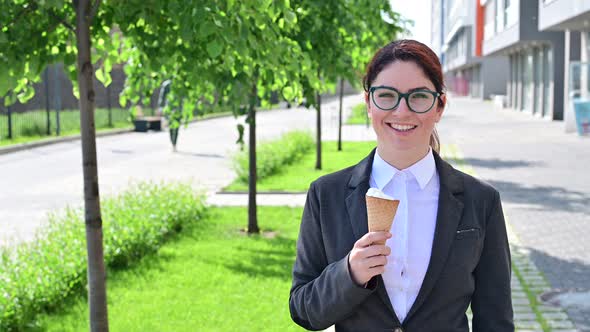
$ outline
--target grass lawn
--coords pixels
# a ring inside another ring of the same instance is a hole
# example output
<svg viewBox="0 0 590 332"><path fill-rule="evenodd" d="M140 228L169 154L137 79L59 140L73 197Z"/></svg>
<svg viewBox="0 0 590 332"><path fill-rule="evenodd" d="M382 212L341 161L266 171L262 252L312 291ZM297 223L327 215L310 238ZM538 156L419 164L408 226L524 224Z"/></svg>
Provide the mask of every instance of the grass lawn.
<svg viewBox="0 0 590 332"><path fill-rule="evenodd" d="M346 124L362 124L366 125L368 123L367 120L367 116L366 107L365 103L362 103L355 105L352 110L352 112L349 118L347 119Z"/></svg>
<svg viewBox="0 0 590 332"><path fill-rule="evenodd" d="M366 142L342 142L343 151L337 152L337 143L333 141L322 142L322 164L323 168L321 171L315 170L316 151L314 147L306 153L301 160L291 165L285 167L278 173L258 181L257 188L258 192L271 191L294 192L306 192L311 182L321 176L355 164L367 156L376 145L374 141ZM227 191L247 191L247 183L235 181L223 190Z"/></svg>
<svg viewBox="0 0 590 332"><path fill-rule="evenodd" d="M240 232L247 224L247 208L210 208L207 216L197 225L184 231L174 240L162 247L157 254L146 257L130 269L108 272L109 325L112 331L303 331L291 321L288 309L288 299L291 282L291 269L295 258L296 242L302 210L298 208L274 207L259 207L259 223L262 229L273 232L263 236L247 236ZM65 305L64 311L39 317L38 326L30 331L88 331L88 312L85 300L82 296Z"/></svg>

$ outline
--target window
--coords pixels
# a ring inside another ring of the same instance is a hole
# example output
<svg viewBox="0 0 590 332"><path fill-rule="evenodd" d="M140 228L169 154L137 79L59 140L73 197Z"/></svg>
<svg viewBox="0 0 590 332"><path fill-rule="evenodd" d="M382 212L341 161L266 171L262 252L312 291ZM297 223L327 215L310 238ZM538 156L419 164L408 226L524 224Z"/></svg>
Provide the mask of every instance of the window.
<svg viewBox="0 0 590 332"><path fill-rule="evenodd" d="M552 96L552 48L546 46L543 50L543 77L544 97L543 99L544 103L542 112L543 116L548 115L551 110Z"/></svg>
<svg viewBox="0 0 590 332"><path fill-rule="evenodd" d="M502 9L503 1L501 0L495 0L496 7L495 16L495 21L496 19L495 26L495 32L500 32L502 31L504 26L503 19L504 18L503 13L503 7Z"/></svg>
<svg viewBox="0 0 590 332"><path fill-rule="evenodd" d="M484 40L490 39L490 38L494 36L495 33L494 28L494 9L493 5L490 1L484 8Z"/></svg>
<svg viewBox="0 0 590 332"><path fill-rule="evenodd" d="M504 27L506 28L511 26L516 23L518 19L517 12L517 2L516 4L514 0L504 0Z"/></svg>

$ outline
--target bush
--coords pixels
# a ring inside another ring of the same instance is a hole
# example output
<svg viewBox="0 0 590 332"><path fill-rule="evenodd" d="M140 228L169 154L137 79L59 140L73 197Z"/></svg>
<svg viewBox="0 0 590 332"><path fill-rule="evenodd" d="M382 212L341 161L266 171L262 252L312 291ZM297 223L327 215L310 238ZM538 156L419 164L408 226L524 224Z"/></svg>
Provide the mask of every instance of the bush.
<svg viewBox="0 0 590 332"><path fill-rule="evenodd" d="M314 147L314 140L309 132L295 131L283 135L279 140L264 143L257 145L257 178L262 179L278 172L281 167L291 164L298 160L309 150ZM238 153L234 158L234 169L238 176L239 181L247 183L249 176L249 171L248 150Z"/></svg>
<svg viewBox="0 0 590 332"><path fill-rule="evenodd" d="M34 241L0 249L0 331L23 330L33 319L36 313L57 306L72 293L82 291L86 282L86 250L84 214L82 210L66 209L63 213L51 216L49 224L37 233ZM150 252L156 251L168 237L200 219L205 211L203 197L194 193L192 186L183 184L159 185L148 183L141 183L117 197L105 200L102 205L105 262L107 266L114 267L125 266Z"/></svg>
<svg viewBox="0 0 590 332"><path fill-rule="evenodd" d="M365 103L363 102L353 106L351 114L346 123L349 124L368 124L367 107Z"/></svg>

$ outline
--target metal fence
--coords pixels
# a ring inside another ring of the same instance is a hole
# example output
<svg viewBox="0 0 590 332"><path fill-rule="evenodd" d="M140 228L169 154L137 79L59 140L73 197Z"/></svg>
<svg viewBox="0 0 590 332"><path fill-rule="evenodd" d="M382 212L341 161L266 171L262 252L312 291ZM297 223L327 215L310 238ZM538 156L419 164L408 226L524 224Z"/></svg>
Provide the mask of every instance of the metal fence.
<svg viewBox="0 0 590 332"><path fill-rule="evenodd" d="M80 129L80 115L79 110L39 110L20 112L13 112L10 107L0 109L0 140L15 140L28 137L59 136L78 133ZM131 127L131 119L129 111L124 109L109 109L99 108L95 110L95 125L96 129Z"/></svg>

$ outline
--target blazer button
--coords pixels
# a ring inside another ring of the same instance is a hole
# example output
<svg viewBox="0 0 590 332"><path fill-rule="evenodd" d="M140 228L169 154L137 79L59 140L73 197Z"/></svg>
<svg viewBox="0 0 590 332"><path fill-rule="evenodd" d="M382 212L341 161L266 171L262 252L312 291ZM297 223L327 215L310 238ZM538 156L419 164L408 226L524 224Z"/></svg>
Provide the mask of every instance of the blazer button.
<svg viewBox="0 0 590 332"><path fill-rule="evenodd" d="M394 329L393 332L403 332L403 329L400 327L398 327Z"/></svg>

